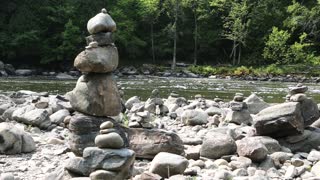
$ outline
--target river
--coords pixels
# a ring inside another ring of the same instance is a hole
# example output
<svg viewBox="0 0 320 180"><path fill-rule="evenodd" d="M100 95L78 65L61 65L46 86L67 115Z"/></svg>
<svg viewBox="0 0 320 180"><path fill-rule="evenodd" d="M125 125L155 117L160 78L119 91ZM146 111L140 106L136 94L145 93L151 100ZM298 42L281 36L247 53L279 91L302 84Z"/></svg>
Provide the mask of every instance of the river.
<svg viewBox="0 0 320 180"><path fill-rule="evenodd" d="M159 89L161 97L166 98L173 91L188 99L192 99L197 94L202 94L205 98L210 99L217 97L221 98L226 101L231 100L236 92L240 92L247 96L249 96L251 92L255 92L267 102L272 103L276 103L283 102L285 96L288 92L288 87L296 85L296 83L282 82L258 81L240 81L220 79L212 79L204 78L200 79L184 78L168 78L153 77L149 78L139 78L135 79L131 78L117 78L116 81L122 88L125 93L125 99L136 95L141 97L142 100L147 99L153 89ZM76 80L64 80L50 79L42 77L30 77L26 78L0 78L0 93L7 94L11 92L22 90L29 90L39 92L48 92L51 94L64 94L73 89L76 83ZM304 84L309 87L308 96L313 97L318 104L320 101L320 84L310 83Z"/></svg>

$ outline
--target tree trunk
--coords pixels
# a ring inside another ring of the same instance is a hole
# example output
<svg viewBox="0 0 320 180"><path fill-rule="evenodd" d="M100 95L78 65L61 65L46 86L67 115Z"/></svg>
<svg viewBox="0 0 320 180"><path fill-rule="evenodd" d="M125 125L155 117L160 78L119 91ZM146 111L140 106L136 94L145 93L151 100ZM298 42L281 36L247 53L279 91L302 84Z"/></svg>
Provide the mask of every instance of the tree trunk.
<svg viewBox="0 0 320 180"><path fill-rule="evenodd" d="M233 61L232 65L234 66L236 62L236 54L237 56L236 49L236 42L234 39L233 44Z"/></svg>
<svg viewBox="0 0 320 180"><path fill-rule="evenodd" d="M152 50L152 58L154 64L156 62L155 57L154 41L154 25L152 21L151 26L151 44L152 48L151 46Z"/></svg>
<svg viewBox="0 0 320 180"><path fill-rule="evenodd" d="M198 34L198 30L197 17L196 10L194 10L194 18L195 28L194 32L195 30L194 35L194 63L192 64L197 65L197 48Z"/></svg>
<svg viewBox="0 0 320 180"><path fill-rule="evenodd" d="M238 63L237 63L239 66L241 59L241 44L239 42L239 46L238 44L239 48L238 57Z"/></svg>
<svg viewBox="0 0 320 180"><path fill-rule="evenodd" d="M175 3L175 13L174 28L174 40L173 55L173 59L171 68L173 71L176 67L176 57L177 41L177 29L178 13L178 0L176 0Z"/></svg>

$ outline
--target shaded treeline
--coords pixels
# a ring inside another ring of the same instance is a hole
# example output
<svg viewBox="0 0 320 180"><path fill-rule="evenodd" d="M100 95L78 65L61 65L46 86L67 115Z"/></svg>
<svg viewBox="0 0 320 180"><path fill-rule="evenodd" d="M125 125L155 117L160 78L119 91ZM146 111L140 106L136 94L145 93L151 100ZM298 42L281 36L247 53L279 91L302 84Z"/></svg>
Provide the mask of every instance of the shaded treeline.
<svg viewBox="0 0 320 180"><path fill-rule="evenodd" d="M165 64L175 62L184 62L192 64L205 64L214 65L221 64L258 66L272 64L320 64L320 51L319 45L320 37L320 1L314 0L198 0L98 0L92 1L78 0L0 0L0 60L19 66L41 66L49 68L61 68L70 67L76 55L84 49L85 43L84 37L89 35L86 29L87 21L105 7L118 25L115 37L122 64L137 64L146 63Z"/></svg>

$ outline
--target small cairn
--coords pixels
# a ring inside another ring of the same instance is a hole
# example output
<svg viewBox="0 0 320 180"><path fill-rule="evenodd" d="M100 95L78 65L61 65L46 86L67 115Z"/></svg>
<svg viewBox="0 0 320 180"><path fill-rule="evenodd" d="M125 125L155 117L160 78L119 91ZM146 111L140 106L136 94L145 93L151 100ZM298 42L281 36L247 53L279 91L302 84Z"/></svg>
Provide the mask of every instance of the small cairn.
<svg viewBox="0 0 320 180"><path fill-rule="evenodd" d="M120 180L128 178L131 176L131 172L135 158L135 154L132 150L124 148L124 142L121 136L117 132L112 122L108 121L101 124L100 129L100 135L96 136L95 141L95 145L98 147L88 147L84 149L83 157L77 157L70 159L66 165L67 169L72 172L84 176L90 176L90 180L98 180L102 179L109 180Z"/></svg>
<svg viewBox="0 0 320 180"><path fill-rule="evenodd" d="M250 116L250 112L248 111L248 107L246 103L242 101L245 99L243 94L241 93L236 93L233 99L234 100L230 102L230 109L232 110L228 111L228 112L225 118L225 122L229 123L242 124L251 125L252 123L252 117Z"/></svg>
<svg viewBox="0 0 320 180"><path fill-rule="evenodd" d="M305 94L308 90L308 87L302 84L303 83L299 83L294 87L289 87L289 93L286 97L286 101L293 102L298 102L300 103L301 111L302 116L304 120L304 125L305 127L312 124L312 123L318 119L320 115L317 104L316 103L312 98L307 97L307 95Z"/></svg>

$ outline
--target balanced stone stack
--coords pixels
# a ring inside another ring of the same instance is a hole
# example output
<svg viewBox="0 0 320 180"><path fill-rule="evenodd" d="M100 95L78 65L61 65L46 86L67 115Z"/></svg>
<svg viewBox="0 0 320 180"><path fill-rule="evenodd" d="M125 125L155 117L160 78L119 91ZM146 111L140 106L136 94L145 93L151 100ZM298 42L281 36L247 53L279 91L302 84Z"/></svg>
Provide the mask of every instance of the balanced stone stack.
<svg viewBox="0 0 320 180"><path fill-rule="evenodd" d="M117 49L114 44L112 34L116 29L116 24L107 12L106 9L102 9L101 13L90 19L87 24L88 32L92 35L86 37L87 45L86 49L83 51L75 58L74 66L84 74L78 79L75 89L67 94L69 98L72 108L78 112L83 113L79 117L75 117L70 121L69 125L71 132L71 136L75 136L71 140L71 148L77 155L81 155L84 148L90 146L94 146L94 139L99 129L100 124L105 121L110 121L109 116L117 116L120 112L122 107L119 93L116 84L113 79L112 72L117 68L119 59ZM101 120L102 117L106 117L105 120ZM99 121L96 120L98 116ZM85 127L82 125L86 123Z"/></svg>
<svg viewBox="0 0 320 180"><path fill-rule="evenodd" d="M124 148L124 142L122 138L116 131L112 122L105 122L100 125L100 133L95 139L95 144L97 147L86 147L83 153L83 157L76 157L69 159L65 167L70 172L83 176L90 176L90 179L95 180L99 180L103 179L108 180L121 180L129 178L131 174L131 172L135 158L135 152L131 150Z"/></svg>
<svg viewBox="0 0 320 180"><path fill-rule="evenodd" d="M233 101L230 102L230 109L232 110L228 111L228 112L225 119L225 122L239 124L245 124L249 125L252 124L252 117L250 116L250 112L248 111L248 107L246 103L244 101L243 103L244 97L245 96L241 93L236 93L234 97Z"/></svg>
<svg viewBox="0 0 320 180"><path fill-rule="evenodd" d="M75 110L86 114L97 116L115 116L120 113L121 107L120 97L117 88L116 84L113 80L111 73L118 67L118 52L113 42L112 34L116 29L116 24L103 8L101 12L89 20L87 26L88 31L91 35L86 38L88 45L85 50L78 55L75 60L74 65L76 68L85 74L80 77L74 90L70 94L70 103Z"/></svg>

